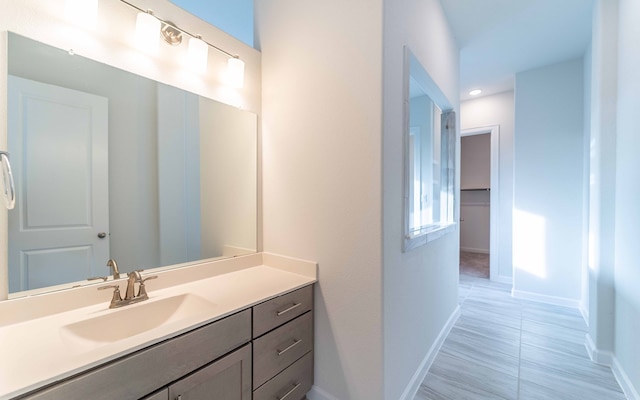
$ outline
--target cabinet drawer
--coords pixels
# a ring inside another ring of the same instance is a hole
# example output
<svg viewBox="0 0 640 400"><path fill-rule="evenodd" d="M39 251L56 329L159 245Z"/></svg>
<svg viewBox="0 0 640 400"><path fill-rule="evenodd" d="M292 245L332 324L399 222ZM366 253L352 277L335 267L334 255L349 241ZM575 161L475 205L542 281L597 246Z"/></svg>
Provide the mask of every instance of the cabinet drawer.
<svg viewBox="0 0 640 400"><path fill-rule="evenodd" d="M312 309L313 293L313 285L309 286L275 298L260 304L253 307L253 337L255 338L282 324L291 320L300 315Z"/></svg>
<svg viewBox="0 0 640 400"><path fill-rule="evenodd" d="M253 389L257 388L286 368L305 354L313 349L313 312L309 312L259 338L254 340L254 362Z"/></svg>
<svg viewBox="0 0 640 400"><path fill-rule="evenodd" d="M306 355L255 391L253 396L253 400L301 400L311 388L313 383L313 352L306 353Z"/></svg>
<svg viewBox="0 0 640 400"><path fill-rule="evenodd" d="M195 330L132 354L83 374L64 381L49 388L25 397L30 400L87 399L97 400L136 399L154 391L235 349L249 341L251 330L250 324L251 320L250 310L246 310ZM127 379L134 375L136 379Z"/></svg>

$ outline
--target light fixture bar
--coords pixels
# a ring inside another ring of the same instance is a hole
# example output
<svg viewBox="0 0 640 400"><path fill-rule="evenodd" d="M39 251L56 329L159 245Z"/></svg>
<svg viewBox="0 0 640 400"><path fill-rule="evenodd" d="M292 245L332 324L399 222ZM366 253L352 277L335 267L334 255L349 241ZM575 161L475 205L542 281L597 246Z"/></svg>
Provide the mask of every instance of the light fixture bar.
<svg viewBox="0 0 640 400"><path fill-rule="evenodd" d="M173 28L193 38L196 38L201 40L209 46L226 55L230 57L236 59L240 59L239 55L230 53L218 47L203 39L197 35L191 33L179 27L168 21L164 20L160 18L154 14L151 14L163 24L169 25ZM139 12L148 13L148 10L143 9L125 0L120 0L121 2L126 4L131 7L139 11Z"/></svg>

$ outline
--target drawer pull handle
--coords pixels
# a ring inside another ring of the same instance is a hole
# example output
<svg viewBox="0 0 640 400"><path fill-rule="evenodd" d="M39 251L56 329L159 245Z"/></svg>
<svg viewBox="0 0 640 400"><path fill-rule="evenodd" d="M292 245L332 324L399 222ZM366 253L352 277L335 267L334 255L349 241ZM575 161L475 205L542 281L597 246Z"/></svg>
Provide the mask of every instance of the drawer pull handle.
<svg viewBox="0 0 640 400"><path fill-rule="evenodd" d="M300 387L301 383L297 383L299 384L294 384L296 385L285 394L281 397L278 397L278 400L284 400L295 391Z"/></svg>
<svg viewBox="0 0 640 400"><path fill-rule="evenodd" d="M280 316L288 312L293 310L298 307L302 305L302 303L296 303L293 305L292 306L280 311L277 311L277 316Z"/></svg>
<svg viewBox="0 0 640 400"><path fill-rule="evenodd" d="M297 345L303 341L301 339L297 340L293 339L295 340L294 343L293 343L284 349L282 350L277 350L278 357L282 355Z"/></svg>

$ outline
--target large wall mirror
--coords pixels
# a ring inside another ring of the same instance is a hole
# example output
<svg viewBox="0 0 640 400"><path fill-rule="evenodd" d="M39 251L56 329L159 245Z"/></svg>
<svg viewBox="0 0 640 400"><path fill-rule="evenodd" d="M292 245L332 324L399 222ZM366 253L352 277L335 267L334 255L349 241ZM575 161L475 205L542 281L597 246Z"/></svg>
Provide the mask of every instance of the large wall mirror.
<svg viewBox="0 0 640 400"><path fill-rule="evenodd" d="M455 114L450 103L412 52L405 46L405 144L404 243L403 250L407 251L422 245L452 230L454 225L454 195L456 132Z"/></svg>
<svg viewBox="0 0 640 400"><path fill-rule="evenodd" d="M257 251L257 115L34 41L9 32L8 71L8 144L18 195L15 209L9 211L8 268L10 297L88 283L87 278L111 275L106 262L115 258L121 272L177 265L219 257L230 257Z"/></svg>

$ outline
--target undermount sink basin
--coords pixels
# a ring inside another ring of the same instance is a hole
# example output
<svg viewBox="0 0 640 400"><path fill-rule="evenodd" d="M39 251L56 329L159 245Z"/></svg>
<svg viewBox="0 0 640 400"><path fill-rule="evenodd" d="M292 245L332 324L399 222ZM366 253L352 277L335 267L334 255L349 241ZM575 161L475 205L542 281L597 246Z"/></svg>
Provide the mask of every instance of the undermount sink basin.
<svg viewBox="0 0 640 400"><path fill-rule="evenodd" d="M184 294L157 300L150 300L110 311L106 314L76 322L62 327L61 334L69 339L79 338L92 343L96 346L107 343L114 342L148 331L166 324L210 311L214 306L214 304L196 295L190 294Z"/></svg>

